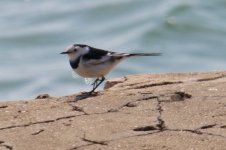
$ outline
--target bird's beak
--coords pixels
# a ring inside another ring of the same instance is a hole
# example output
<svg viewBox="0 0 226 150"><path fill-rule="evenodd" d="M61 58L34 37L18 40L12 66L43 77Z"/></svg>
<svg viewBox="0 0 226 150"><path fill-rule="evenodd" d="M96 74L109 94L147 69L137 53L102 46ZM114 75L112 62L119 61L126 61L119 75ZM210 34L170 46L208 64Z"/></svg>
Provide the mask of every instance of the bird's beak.
<svg viewBox="0 0 226 150"><path fill-rule="evenodd" d="M67 50L66 52L62 52L59 54L68 54Z"/></svg>

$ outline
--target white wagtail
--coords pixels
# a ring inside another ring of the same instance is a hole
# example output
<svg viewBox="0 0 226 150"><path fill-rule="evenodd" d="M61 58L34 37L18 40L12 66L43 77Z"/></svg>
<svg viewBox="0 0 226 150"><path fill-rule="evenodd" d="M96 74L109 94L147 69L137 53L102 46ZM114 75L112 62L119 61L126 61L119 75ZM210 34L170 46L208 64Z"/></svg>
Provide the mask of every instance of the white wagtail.
<svg viewBox="0 0 226 150"><path fill-rule="evenodd" d="M129 58L135 56L158 56L162 54L160 53L119 53L100 49L96 48L83 44L75 44L68 47L65 52L60 53L62 54L66 54L68 55L70 64L73 70L79 75L86 78L96 78L96 80L92 83L93 87L93 89L89 92L90 94L95 91L96 88L105 80L104 76L110 72L118 63L127 58Z"/></svg>

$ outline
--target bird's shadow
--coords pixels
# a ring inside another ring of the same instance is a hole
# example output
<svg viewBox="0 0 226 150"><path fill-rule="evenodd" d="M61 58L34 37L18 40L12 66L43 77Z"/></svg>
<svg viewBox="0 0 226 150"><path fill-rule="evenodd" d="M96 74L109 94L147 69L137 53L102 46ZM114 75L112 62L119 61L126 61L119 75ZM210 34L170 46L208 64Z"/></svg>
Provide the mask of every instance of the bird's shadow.
<svg viewBox="0 0 226 150"><path fill-rule="evenodd" d="M94 92L90 93L91 92L83 92L80 94L75 96L74 100L76 101L83 100L88 98L97 96L98 94L98 92Z"/></svg>

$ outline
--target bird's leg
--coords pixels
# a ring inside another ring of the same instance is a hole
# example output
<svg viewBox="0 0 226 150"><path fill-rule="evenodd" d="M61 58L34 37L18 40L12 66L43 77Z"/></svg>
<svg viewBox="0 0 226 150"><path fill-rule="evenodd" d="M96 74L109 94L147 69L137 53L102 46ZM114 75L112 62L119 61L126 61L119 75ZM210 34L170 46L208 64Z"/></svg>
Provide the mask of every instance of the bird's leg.
<svg viewBox="0 0 226 150"><path fill-rule="evenodd" d="M100 79L98 78L96 79L95 80L91 85L93 85L93 89L89 92L87 93L91 94L93 91L94 93L94 91L96 88L98 81L100 81Z"/></svg>
<svg viewBox="0 0 226 150"><path fill-rule="evenodd" d="M95 91L95 90L105 79L104 75L101 79L97 78L92 85L93 85L93 89L88 93L90 94ZM99 84L98 82L99 80Z"/></svg>
<svg viewBox="0 0 226 150"><path fill-rule="evenodd" d="M96 85L95 90L105 79L104 75L101 79L99 79L100 82Z"/></svg>
<svg viewBox="0 0 226 150"><path fill-rule="evenodd" d="M100 79L98 78L90 85L93 85L93 89L95 87L97 83Z"/></svg>

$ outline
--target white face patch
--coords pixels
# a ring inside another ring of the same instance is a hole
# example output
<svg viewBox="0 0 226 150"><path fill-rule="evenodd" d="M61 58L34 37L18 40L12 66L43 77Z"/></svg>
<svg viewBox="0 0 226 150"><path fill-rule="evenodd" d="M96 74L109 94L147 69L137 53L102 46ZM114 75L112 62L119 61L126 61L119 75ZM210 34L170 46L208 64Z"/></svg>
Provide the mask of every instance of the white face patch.
<svg viewBox="0 0 226 150"><path fill-rule="evenodd" d="M81 56L87 54L89 52L90 48L88 46L84 47L78 46L79 45L74 46L76 45L70 45L72 46L68 46L66 50L68 50L66 51L71 53L68 53L69 59L71 60L75 60Z"/></svg>
<svg viewBox="0 0 226 150"><path fill-rule="evenodd" d="M66 51L72 51L70 50L74 49L74 45L72 45L68 46L65 50Z"/></svg>
<svg viewBox="0 0 226 150"><path fill-rule="evenodd" d="M73 45L71 45L67 47L66 50L68 53L69 51L68 55L70 60L74 60L78 57L76 53L77 52L73 50L75 50L75 46Z"/></svg>

